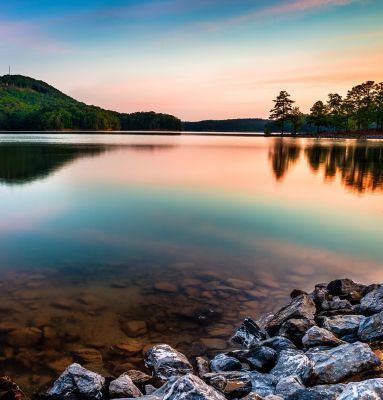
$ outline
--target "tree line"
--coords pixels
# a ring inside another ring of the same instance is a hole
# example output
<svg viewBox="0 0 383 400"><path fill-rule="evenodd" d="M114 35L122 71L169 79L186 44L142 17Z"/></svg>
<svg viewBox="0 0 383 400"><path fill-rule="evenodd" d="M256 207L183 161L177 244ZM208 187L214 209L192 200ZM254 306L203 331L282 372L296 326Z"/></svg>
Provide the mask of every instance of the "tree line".
<svg viewBox="0 0 383 400"><path fill-rule="evenodd" d="M310 109L310 114L306 115L300 111L299 107L294 106L295 102L291 97L289 93L285 91L281 91L274 101L274 106L270 113L270 119L274 120L277 127L281 129L282 135L286 131L286 127L289 123L293 134L297 133L305 123L315 128L317 133L324 131L354 131L372 129L383 130L383 82L377 83L373 81L368 81L355 86L343 97L337 93L330 93L326 102L320 100L315 102ZM270 131L270 126L266 129Z"/></svg>

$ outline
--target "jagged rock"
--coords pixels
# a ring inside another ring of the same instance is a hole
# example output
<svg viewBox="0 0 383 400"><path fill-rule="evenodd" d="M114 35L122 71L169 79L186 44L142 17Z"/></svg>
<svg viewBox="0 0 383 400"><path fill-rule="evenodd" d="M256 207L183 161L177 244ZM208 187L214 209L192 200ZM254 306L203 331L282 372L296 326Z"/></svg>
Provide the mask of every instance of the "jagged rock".
<svg viewBox="0 0 383 400"><path fill-rule="evenodd" d="M351 343L355 343L359 341L360 341L360 339L357 334L351 334L343 336L340 339L344 341L344 342Z"/></svg>
<svg viewBox="0 0 383 400"><path fill-rule="evenodd" d="M377 378L354 383L348 384L346 388L340 395L337 400L377 400L383 398L383 378Z"/></svg>
<svg viewBox="0 0 383 400"><path fill-rule="evenodd" d="M313 388L299 389L297 390L284 400L334 400L338 399L338 396L342 393L346 386L345 384L332 384L328 385L320 385L312 387Z"/></svg>
<svg viewBox="0 0 383 400"><path fill-rule="evenodd" d="M6 339L8 344L13 347L32 347L38 344L41 340L43 336L42 332L39 328L33 327L24 327L13 330L9 332Z"/></svg>
<svg viewBox="0 0 383 400"><path fill-rule="evenodd" d="M252 392L250 393L246 396L243 398L241 399L244 400L264 400L264 397L262 397L259 395L255 393Z"/></svg>
<svg viewBox="0 0 383 400"><path fill-rule="evenodd" d="M225 375L227 376L217 374L216 376L212 376L209 381L210 385L212 386L224 394L227 399L231 399L240 398L245 396L252 391L252 385L251 380L249 375L237 374L239 375Z"/></svg>
<svg viewBox="0 0 383 400"><path fill-rule="evenodd" d="M354 291L360 291L362 286L358 284L349 279L345 278L347 279L337 279L330 282L327 286L327 288L330 294L335 296L346 295Z"/></svg>
<svg viewBox="0 0 383 400"><path fill-rule="evenodd" d="M270 347L262 346L257 346L249 350L238 350L227 353L231 356L236 358L240 361L248 364L251 369L256 370L260 372L268 372L274 367L277 356L277 352Z"/></svg>
<svg viewBox="0 0 383 400"><path fill-rule="evenodd" d="M283 350L287 350L289 349L296 350L297 348L290 340L284 337L279 336L275 336L260 343L262 346L266 346L271 348L275 350L278 354L279 353Z"/></svg>
<svg viewBox="0 0 383 400"><path fill-rule="evenodd" d="M149 385L145 385L145 393L146 395L150 395L156 391L158 389L152 385L148 384Z"/></svg>
<svg viewBox="0 0 383 400"><path fill-rule="evenodd" d="M379 313L365 319L360 323L358 331L358 336L361 340L366 342L370 341L383 340L383 312Z"/></svg>
<svg viewBox="0 0 383 400"><path fill-rule="evenodd" d="M303 377L303 382L308 382L313 385L333 383L337 383L348 377L380 365L380 360L372 351L368 345L358 342L353 344L344 344L327 351L316 352L308 355L312 365L311 369L307 371L309 373Z"/></svg>
<svg viewBox="0 0 383 400"><path fill-rule="evenodd" d="M16 383L11 378L7 376L2 376L4 377L0 377L0 399L3 400L29 400L28 396L24 393Z"/></svg>
<svg viewBox="0 0 383 400"><path fill-rule="evenodd" d="M233 371L238 371L242 369L242 365L240 361L237 359L233 357L228 356L222 353L217 355L210 362L210 368L212 372Z"/></svg>
<svg viewBox="0 0 383 400"><path fill-rule="evenodd" d="M304 351L306 355L312 354L323 351L330 350L333 348L329 346L317 346L315 347L310 348Z"/></svg>
<svg viewBox="0 0 383 400"><path fill-rule="evenodd" d="M140 388L143 388L145 385L150 384L156 387L158 387L162 386L165 382L162 380L144 373L138 370L129 370L124 373L124 374L129 376L133 383Z"/></svg>
<svg viewBox="0 0 383 400"><path fill-rule="evenodd" d="M327 288L327 284L322 283L324 284L317 284L315 287L314 291L309 294L309 296L314 302L319 309L325 300L331 300L332 296L329 293Z"/></svg>
<svg viewBox="0 0 383 400"><path fill-rule="evenodd" d="M287 377L293 375L297 376L302 379L308 374L311 368L311 363L309 359L304 352L297 350L284 350L279 354L276 365L271 371L271 374L279 379Z"/></svg>
<svg viewBox="0 0 383 400"><path fill-rule="evenodd" d="M54 398L69 400L76 400L80 398L97 399L102 399L105 382L105 379L100 375L84 368L80 365L75 363L69 366L54 383L52 387L48 390L47 395Z"/></svg>
<svg viewBox="0 0 383 400"><path fill-rule="evenodd" d="M314 301L307 295L303 294L291 300L289 304L278 311L266 325L266 329L269 334L272 334L278 331L283 323L289 319L298 318L305 318L313 320L316 311L316 307Z"/></svg>
<svg viewBox="0 0 383 400"><path fill-rule="evenodd" d="M125 398L129 397L133 398L142 396L141 392L133 382L130 377L126 374L122 374L121 376L109 383L109 390L110 398L114 399L115 398Z"/></svg>
<svg viewBox="0 0 383 400"><path fill-rule="evenodd" d="M181 377L171 377L166 384L156 391L151 395L170 400L189 400L193 399L204 400L225 400L225 397L219 392L212 387L208 385L195 375L187 374Z"/></svg>
<svg viewBox="0 0 383 400"><path fill-rule="evenodd" d="M290 298L293 299L301 295L307 295L307 292L304 291L299 289L294 289L290 294Z"/></svg>
<svg viewBox="0 0 383 400"><path fill-rule="evenodd" d="M275 390L275 387L277 383L277 379L274 375L268 374L262 374L253 370L250 375L252 386L252 392L264 397L266 397L274 394Z"/></svg>
<svg viewBox="0 0 383 400"><path fill-rule="evenodd" d="M256 322L249 318L246 318L231 339L231 342L238 344L246 348L250 348L254 346L261 341L267 339L268 337L267 333L262 329L258 326Z"/></svg>
<svg viewBox="0 0 383 400"><path fill-rule="evenodd" d="M360 309L362 313L369 315L378 313L382 311L383 311L383 285L379 285L379 286L368 293L361 299L360 305Z"/></svg>
<svg viewBox="0 0 383 400"><path fill-rule="evenodd" d="M198 375L199 375L202 379L204 375L210 372L209 365L209 361L202 357L196 357L196 363Z"/></svg>
<svg viewBox="0 0 383 400"><path fill-rule="evenodd" d="M326 329L314 326L307 331L305 335L302 339L302 343L305 348L308 348L318 346L337 346L344 343L343 341L339 339L331 332Z"/></svg>
<svg viewBox="0 0 383 400"><path fill-rule="evenodd" d="M350 310L351 310L352 306L350 302L347 300L342 300L338 297L335 296L331 301L325 300L322 304L321 306L322 310L327 311Z"/></svg>
<svg viewBox="0 0 383 400"><path fill-rule="evenodd" d="M145 364L154 374L157 377L165 380L172 376L176 376L185 375L194 371L186 356L171 347L171 346L164 344L154 346L145 353Z"/></svg>
<svg viewBox="0 0 383 400"><path fill-rule="evenodd" d="M302 341L302 339L305 334L307 330L316 325L314 321L304 318L300 319L290 319L284 322L281 327L279 331L279 335L286 337L292 341L295 345L300 346Z"/></svg>
<svg viewBox="0 0 383 400"><path fill-rule="evenodd" d="M330 331L339 337L356 333L358 330L360 323L366 318L361 315L338 315L340 316L329 317L325 317L323 322L322 327Z"/></svg>
<svg viewBox="0 0 383 400"><path fill-rule="evenodd" d="M278 382L276 386L275 393L276 395L280 395L284 399L289 397L299 389L305 388L305 387L301 380L298 376L292 375L294 376L290 376L283 378L281 378Z"/></svg>

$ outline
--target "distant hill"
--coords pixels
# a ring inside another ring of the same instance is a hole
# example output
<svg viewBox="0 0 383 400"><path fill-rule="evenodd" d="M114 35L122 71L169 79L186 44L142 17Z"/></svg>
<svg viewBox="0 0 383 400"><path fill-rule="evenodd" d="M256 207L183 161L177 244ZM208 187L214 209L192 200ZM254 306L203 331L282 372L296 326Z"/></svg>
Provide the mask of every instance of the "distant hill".
<svg viewBox="0 0 383 400"><path fill-rule="evenodd" d="M216 120L207 120L195 122L183 122L182 125L183 130L188 131L192 131L201 132L203 131L212 132L263 132L266 125L270 124L270 120L265 119L253 118L247 118L245 119L238 119Z"/></svg>
<svg viewBox="0 0 383 400"><path fill-rule="evenodd" d="M0 130L20 131L25 130L144 130L160 130L179 131L181 127L181 121L172 115L149 112L139 112L128 114L106 110L99 107L87 105L66 95L47 83L24 76L18 75L5 75L0 78Z"/></svg>

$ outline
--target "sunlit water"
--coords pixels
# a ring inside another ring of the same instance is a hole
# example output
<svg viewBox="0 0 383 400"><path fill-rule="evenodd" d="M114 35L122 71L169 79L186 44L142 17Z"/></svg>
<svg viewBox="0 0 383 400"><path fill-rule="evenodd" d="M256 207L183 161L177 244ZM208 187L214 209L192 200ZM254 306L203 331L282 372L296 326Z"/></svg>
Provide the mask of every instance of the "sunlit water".
<svg viewBox="0 0 383 400"><path fill-rule="evenodd" d="M192 357L225 349L232 330L248 315L256 317L281 305L294 287L309 290L316 283L347 276L361 282L380 282L383 277L383 141L326 140L177 136L43 134L0 135L0 267L1 271L0 373L13 375L25 387L35 391L45 385L72 361L78 361L92 369L113 376L131 368L141 367L142 351L147 345L165 341ZM15 344L14 331L21 327L35 327L28 344Z"/></svg>

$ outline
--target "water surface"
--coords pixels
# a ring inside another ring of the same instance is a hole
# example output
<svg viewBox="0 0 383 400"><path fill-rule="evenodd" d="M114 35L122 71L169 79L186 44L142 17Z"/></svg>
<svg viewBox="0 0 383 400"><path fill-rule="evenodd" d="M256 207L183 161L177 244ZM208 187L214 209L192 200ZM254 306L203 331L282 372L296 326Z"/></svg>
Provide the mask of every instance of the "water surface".
<svg viewBox="0 0 383 400"><path fill-rule="evenodd" d="M224 349L231 332L245 315L256 317L281 305L294 287L310 290L315 283L346 276L365 283L383 281L383 141L375 141L177 136L42 134L0 135L0 288L2 292L0 335L1 374L14 375L24 387L36 390L46 384L72 361L78 361L92 369L115 375L127 369L141 366L142 350L149 344L167 341L191 357ZM43 333L37 343L24 347L12 343L12 331L21 327L35 327Z"/></svg>

